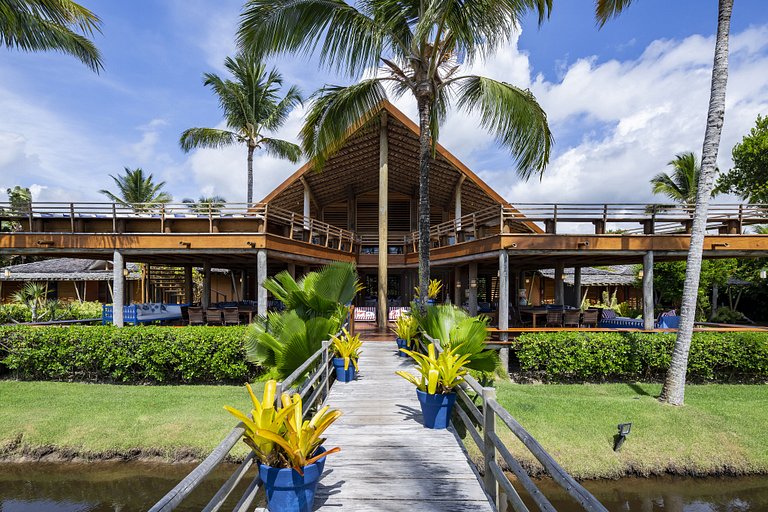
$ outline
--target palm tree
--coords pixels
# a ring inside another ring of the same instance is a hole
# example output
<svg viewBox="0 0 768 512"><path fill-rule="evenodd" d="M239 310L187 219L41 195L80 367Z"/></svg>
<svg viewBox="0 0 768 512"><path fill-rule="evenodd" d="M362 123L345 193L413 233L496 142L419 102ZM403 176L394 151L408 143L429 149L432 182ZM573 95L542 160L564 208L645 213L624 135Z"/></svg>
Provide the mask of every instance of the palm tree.
<svg viewBox="0 0 768 512"><path fill-rule="evenodd" d="M14 302L25 305L30 311L32 323L38 321L39 317L38 310L45 305L48 292L48 288L46 284L35 282L27 282L20 290L13 294L12 298Z"/></svg>
<svg viewBox="0 0 768 512"><path fill-rule="evenodd" d="M659 173L650 180L654 194L661 194L665 195L677 203L685 205L695 205L699 177L701 168L695 155L691 152L677 154L674 159L667 164L674 169L671 175L665 172Z"/></svg>
<svg viewBox="0 0 768 512"><path fill-rule="evenodd" d="M219 212L226 202L226 199L221 196L216 195L208 197L202 196L196 201L192 199L183 199L181 203L188 204L191 210L196 213L215 213Z"/></svg>
<svg viewBox="0 0 768 512"><path fill-rule="evenodd" d="M552 140L545 114L530 91L481 76L459 74L462 64L469 64L490 55L513 36L522 16L531 9L538 11L540 23L551 9L552 0L511 0L468 5L458 0L434 1L358 0L352 4L342 0L250 0L244 7L238 38L243 47L264 57L285 52L310 53L318 49L322 64L332 69L343 69L353 78L382 65L380 74L349 86L327 86L317 92L302 131L302 147L318 168L338 148L349 129L360 120L369 121L375 114L375 107L386 99L385 85L390 85L396 97L410 92L416 98L419 120L419 296L422 304L426 303L429 278L429 183L430 161L439 137L439 128L453 100L460 109L479 112L482 126L494 134L499 142L511 150L516 160L519 175L526 179L543 171L548 162Z"/></svg>
<svg viewBox="0 0 768 512"><path fill-rule="evenodd" d="M265 133L276 130L283 125L292 109L302 102L299 90L294 86L290 87L284 97L280 98L279 93L283 83L282 75L275 68L268 72L264 64L258 61L250 54L241 52L234 58L228 57L225 61L225 66L233 76L234 80L224 79L213 73L204 73L204 85L210 87L218 98L228 129L202 128L191 128L183 132L180 139L180 145L183 151L188 152L194 148L218 148L241 143L247 145L247 204L253 203L253 155L256 149L264 149L268 154L297 163L301 157L301 147L287 141L266 136Z"/></svg>
<svg viewBox="0 0 768 512"><path fill-rule="evenodd" d="M725 100L728 75L728 55L730 23L734 0L718 0L718 21L707 123L703 143L701 169L698 184L681 306L681 320L671 362L660 397L661 401L674 405L683 405L688 359L694 324L709 201L712 192L717 171L716 163L725 112ZM603 24L629 6L632 0L596 0L596 14L599 24Z"/></svg>
<svg viewBox="0 0 768 512"><path fill-rule="evenodd" d="M130 207L137 211L145 209L147 205L155 205L170 202L173 198L167 193L162 190L166 182L154 183L152 174L145 175L142 168L131 169L124 167L124 175L118 176L110 175L118 190L117 194L104 189L98 191L107 196L113 201L122 205Z"/></svg>
<svg viewBox="0 0 768 512"><path fill-rule="evenodd" d="M2 0L0 4L0 46L31 52L46 51L59 51L76 57L97 73L103 67L99 51L88 37L100 31L101 20L93 12L70 0Z"/></svg>

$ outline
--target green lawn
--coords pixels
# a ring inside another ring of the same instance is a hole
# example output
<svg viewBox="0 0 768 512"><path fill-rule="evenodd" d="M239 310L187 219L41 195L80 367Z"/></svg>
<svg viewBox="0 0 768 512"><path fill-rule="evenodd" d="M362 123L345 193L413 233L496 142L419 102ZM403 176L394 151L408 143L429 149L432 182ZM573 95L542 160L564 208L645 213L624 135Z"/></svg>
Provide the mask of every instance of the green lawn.
<svg viewBox="0 0 768 512"><path fill-rule="evenodd" d="M498 401L523 425L566 470L579 477L616 477L631 473L642 474L669 472L685 472L694 474L731 473L768 473L768 385L688 385L686 392L686 406L677 408L661 404L656 398L662 386L654 384L527 385L500 383L497 387ZM619 453L612 452L613 440L619 422L632 422L632 432ZM522 445L518 443L513 451L530 463L534 462L531 455L522 455ZM504 425L497 427L510 440L514 437Z"/></svg>
<svg viewBox="0 0 768 512"><path fill-rule="evenodd" d="M223 405L231 405L242 410L251 410L245 387L233 386L142 386L41 382L0 381L0 451L7 451L9 444L21 434L22 446L27 448L52 447L84 455L95 454L128 454L137 449L171 459L190 454L201 456L210 452L236 424L236 420L223 409ZM258 396L263 385L259 383L254 385ZM244 446L235 451L235 455L244 455Z"/></svg>

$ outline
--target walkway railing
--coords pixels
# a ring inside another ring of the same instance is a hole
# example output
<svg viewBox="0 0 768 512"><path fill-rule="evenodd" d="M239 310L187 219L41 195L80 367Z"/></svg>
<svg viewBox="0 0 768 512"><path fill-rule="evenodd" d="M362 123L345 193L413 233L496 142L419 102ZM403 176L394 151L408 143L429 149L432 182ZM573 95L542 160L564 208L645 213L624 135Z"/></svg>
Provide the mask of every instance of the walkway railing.
<svg viewBox="0 0 768 512"><path fill-rule="evenodd" d="M497 433L498 420L512 432L541 464L554 481L588 512L608 512L604 506L560 466L555 460L496 399L496 390L491 387L484 387L472 376L466 375L462 384L455 389L458 398L461 402L453 409L482 454L483 486L485 491L496 505L497 510L506 511L508 502L515 512L529 512L528 508L498 462L500 457L541 512L556 512L555 508L534 482ZM437 352L443 351L440 341L424 334L427 341L435 345ZM475 404L475 398L481 398L480 406Z"/></svg>
<svg viewBox="0 0 768 512"><path fill-rule="evenodd" d="M275 398L275 408L281 408L280 396L283 392L292 393L299 393L303 401L303 413L305 418L312 409L324 403L328 396L335 373L332 369L331 352L331 340L322 341L322 347L282 382L278 382ZM150 512L170 512L182 503L203 480L219 465L223 462L231 450L240 440L245 430L243 424L239 423L202 463L197 467L150 509ZM246 472L257 462L254 452L250 451L248 455L202 510L206 512L213 512L219 510L245 476ZM258 474L249 484L233 510L237 512L252 510L261 483ZM308 371L310 372L307 378L300 382L300 378Z"/></svg>
<svg viewBox="0 0 768 512"><path fill-rule="evenodd" d="M430 243L432 247L441 247L496 235L500 233L531 233L530 223L534 223L549 234L556 234L563 224L567 224L569 234L605 234L610 231L619 234L670 234L691 232L694 207L685 205L641 204L628 203L578 204L517 203L512 206L495 206L435 225L430 228ZM756 204L712 204L709 208L707 223L708 230L715 230L721 234L741 234L745 226L768 223L768 205ZM412 232L407 239L408 250L415 252L418 246L418 232Z"/></svg>
<svg viewBox="0 0 768 512"><path fill-rule="evenodd" d="M353 232L295 212L263 203L254 204L240 203L140 203L129 205L114 203L86 203L31 202L23 204L0 203L0 220L16 223L18 232L120 233L150 234L171 232L188 233L218 233L225 229L222 222L238 222L229 232L253 234L276 233L289 238L348 252L354 251L357 240Z"/></svg>

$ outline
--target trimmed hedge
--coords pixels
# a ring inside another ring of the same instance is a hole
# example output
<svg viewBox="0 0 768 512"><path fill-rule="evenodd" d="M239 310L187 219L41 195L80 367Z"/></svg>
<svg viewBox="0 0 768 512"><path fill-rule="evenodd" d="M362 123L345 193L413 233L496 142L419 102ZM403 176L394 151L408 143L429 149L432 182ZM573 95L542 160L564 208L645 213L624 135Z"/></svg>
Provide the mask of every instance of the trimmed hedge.
<svg viewBox="0 0 768 512"><path fill-rule="evenodd" d="M0 326L0 370L3 364L13 377L25 380L50 380L134 383L186 383L243 382L255 376L257 368L245 360L243 337L245 327L172 327L148 326L117 328L110 326L37 327L23 326Z"/></svg>
<svg viewBox="0 0 768 512"><path fill-rule="evenodd" d="M102 303L95 301L81 302L59 303L56 308L54 320L81 320L97 318L100 319L102 315ZM11 324L31 321L31 311L26 305L14 303L0 304L0 324ZM40 317L38 321L44 322L51 320L45 307L41 306L39 310Z"/></svg>
<svg viewBox="0 0 768 512"><path fill-rule="evenodd" d="M550 381L568 380L656 379L664 376L669 367L676 338L674 334L652 333L595 333L563 332L559 333L531 333L520 336L517 355L522 372L533 372ZM768 332L718 332L708 333L696 332L693 336L689 358L687 378L696 381L731 381L735 380L758 381L768 381Z"/></svg>

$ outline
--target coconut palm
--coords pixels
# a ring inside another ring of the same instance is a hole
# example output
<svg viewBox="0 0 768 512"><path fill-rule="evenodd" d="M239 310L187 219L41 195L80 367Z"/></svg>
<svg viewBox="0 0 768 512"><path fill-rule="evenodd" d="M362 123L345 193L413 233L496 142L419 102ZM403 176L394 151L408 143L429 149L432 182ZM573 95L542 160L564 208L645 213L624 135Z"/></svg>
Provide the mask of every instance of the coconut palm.
<svg viewBox="0 0 768 512"><path fill-rule="evenodd" d="M221 196L215 195L210 197L202 196L196 201L192 199L183 199L181 203L188 204L192 212L205 214L214 213L218 213L225 204L227 200Z"/></svg>
<svg viewBox="0 0 768 512"><path fill-rule="evenodd" d="M12 299L14 302L25 305L30 311L31 315L31 321L36 322L39 318L39 309L45 306L48 290L46 284L35 282L27 282L20 290L13 294Z"/></svg>
<svg viewBox="0 0 768 512"><path fill-rule="evenodd" d="M102 68L101 55L89 37L100 30L101 20L93 12L70 0L1 0L0 5L0 46L29 52L50 51L57 51L72 55L97 72Z"/></svg>
<svg viewBox="0 0 768 512"><path fill-rule="evenodd" d="M659 173L650 180L654 194L661 194L665 195L677 203L685 205L694 205L696 200L696 195L700 170L701 169L697 158L693 152L677 154L674 159L667 164L674 169L671 175L665 172Z"/></svg>
<svg viewBox="0 0 768 512"><path fill-rule="evenodd" d="M299 90L293 85L281 99L279 93L283 83L282 75L274 68L268 72L265 65L257 60L250 54L241 52L234 58L228 57L225 61L225 66L234 79L224 79L213 73L204 73L204 85L210 87L218 98L220 106L224 114L227 129L209 128L191 128L183 132L180 139L180 145L183 151L188 152L195 148L219 148L236 144L245 144L247 148L247 201L250 205L253 201L253 154L258 149L263 149L268 154L297 163L301 157L301 148L291 142L267 136L267 132L278 130L285 122L292 109L302 101Z"/></svg>
<svg viewBox="0 0 768 512"><path fill-rule="evenodd" d="M703 143L701 169L698 184L681 306L681 319L672 359L659 400L675 405L683 405L688 360L695 316L708 208L717 170L716 163L725 112L725 101L728 72L728 55L730 23L734 0L718 0L718 20L707 122ZM631 0L596 0L596 14L598 23L602 25L630 5Z"/></svg>
<svg viewBox="0 0 768 512"><path fill-rule="evenodd" d="M544 112L530 92L510 84L475 75L459 75L461 67L490 55L514 36L521 17L531 9L537 11L540 22L550 12L552 0L511 0L479 3L473 2L423 0L419 2L387 0L358 0L349 4L344 0L251 0L245 5L238 37L243 47L264 57L285 52L304 53L319 52L321 63L331 69L342 69L355 78L382 65L379 74L348 86L327 86L316 93L301 134L303 148L318 168L338 149L345 135L359 120L368 121L375 115L375 107L387 98L384 86L388 85L395 95L412 94L417 101L419 122L419 285L421 304L426 302L429 277L429 183L430 161L439 137L439 129L453 100L458 108L479 113L481 125L494 134L499 142L511 150L516 160L518 173L524 178L541 173L548 163L552 138Z"/></svg>
<svg viewBox="0 0 768 512"><path fill-rule="evenodd" d="M136 210L142 209L147 205L155 205L170 202L173 198L161 189L165 186L165 182L154 183L152 174L145 175L142 168L130 169L125 166L123 175L116 176L110 175L117 188L117 194L104 189L98 191L105 195L115 202L127 206L131 207Z"/></svg>

